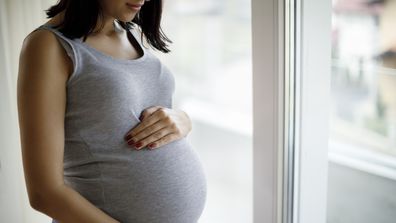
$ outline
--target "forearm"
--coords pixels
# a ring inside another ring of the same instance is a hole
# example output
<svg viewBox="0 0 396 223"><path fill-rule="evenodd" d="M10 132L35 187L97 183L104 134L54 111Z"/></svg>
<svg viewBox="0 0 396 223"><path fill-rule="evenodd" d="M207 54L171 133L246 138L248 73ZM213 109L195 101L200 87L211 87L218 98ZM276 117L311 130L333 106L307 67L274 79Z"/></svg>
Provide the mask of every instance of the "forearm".
<svg viewBox="0 0 396 223"><path fill-rule="evenodd" d="M39 199L36 206L34 206L35 209L51 217L61 223L84 223L88 222L97 223L120 223L108 215L100 209L95 206L91 203L85 198L76 191L68 186L64 185L57 189L52 192L47 192L46 190L46 195Z"/></svg>

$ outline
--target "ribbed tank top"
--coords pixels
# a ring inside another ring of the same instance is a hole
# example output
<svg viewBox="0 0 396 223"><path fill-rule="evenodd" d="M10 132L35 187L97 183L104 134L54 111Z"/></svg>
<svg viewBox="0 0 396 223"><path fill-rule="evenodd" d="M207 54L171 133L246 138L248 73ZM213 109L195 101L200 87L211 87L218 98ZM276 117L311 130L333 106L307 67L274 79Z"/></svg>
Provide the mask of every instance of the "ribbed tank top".
<svg viewBox="0 0 396 223"><path fill-rule="evenodd" d="M137 43L143 56L132 60L115 58L90 46L78 38L74 39L67 38L58 30L45 23L34 30L45 29L51 31L57 38L73 62L74 69L66 84L67 97L65 118L64 169L64 182L74 189L93 204L115 219L123 223L196 223L203 211L206 199L207 188L205 172L198 155L186 137L171 142L153 150L146 149L136 150L130 147L124 139L124 135L141 121L137 118L145 108L157 105L172 108L172 97L175 87L175 79L170 71L140 40L138 30L132 29L127 31L128 39Z"/></svg>

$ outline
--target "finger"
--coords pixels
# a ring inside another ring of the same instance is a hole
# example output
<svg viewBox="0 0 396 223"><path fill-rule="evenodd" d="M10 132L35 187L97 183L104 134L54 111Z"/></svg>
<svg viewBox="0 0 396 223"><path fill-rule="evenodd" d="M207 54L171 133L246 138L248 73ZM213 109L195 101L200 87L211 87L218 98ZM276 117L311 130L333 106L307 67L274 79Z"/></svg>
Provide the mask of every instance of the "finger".
<svg viewBox="0 0 396 223"><path fill-rule="evenodd" d="M177 139L178 138L177 135L171 132L172 133L170 133L155 141L149 144L148 143L148 148L150 149L154 149L166 144L167 144Z"/></svg>
<svg viewBox="0 0 396 223"><path fill-rule="evenodd" d="M143 110L139 118L141 120L142 120L146 117L148 117L152 114L157 110L161 108L161 106L154 106L147 108Z"/></svg>
<svg viewBox="0 0 396 223"><path fill-rule="evenodd" d="M161 107L159 107L156 111L146 118L140 123L125 135L124 139L127 140L128 140L140 132L147 127L153 124L161 119L166 119L170 122L170 118L167 114L167 108Z"/></svg>
<svg viewBox="0 0 396 223"><path fill-rule="evenodd" d="M149 144L156 141L160 140L163 137L171 133L172 131L172 129L168 127L165 127L155 132L149 136L143 139L137 144L139 146L135 146L136 149L140 149L145 147Z"/></svg>
<svg viewBox="0 0 396 223"><path fill-rule="evenodd" d="M152 125L161 119L162 118L156 115L152 115L145 119L136 126L125 135L125 140L129 140L130 139L146 128Z"/></svg>
<svg viewBox="0 0 396 223"><path fill-rule="evenodd" d="M133 136L128 140L128 144L132 144L137 142L147 137L157 131L167 126L167 124L168 124L166 120L160 120L158 121L152 125L144 129L144 130Z"/></svg>

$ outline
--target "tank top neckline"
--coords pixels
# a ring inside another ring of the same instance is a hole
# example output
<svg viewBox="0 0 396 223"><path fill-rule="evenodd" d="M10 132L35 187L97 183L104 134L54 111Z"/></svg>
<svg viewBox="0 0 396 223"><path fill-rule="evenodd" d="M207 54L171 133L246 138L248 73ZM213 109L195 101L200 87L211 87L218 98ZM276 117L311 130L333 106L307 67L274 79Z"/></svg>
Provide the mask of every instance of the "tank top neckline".
<svg viewBox="0 0 396 223"><path fill-rule="evenodd" d="M41 26L44 26L54 30L64 37L77 43L81 46L98 55L106 59L117 62L130 64L131 63L137 63L142 61L146 59L147 55L147 52L141 44L130 30L127 30L127 37L130 44L135 48L131 41L132 41L136 42L139 48L138 50L142 52L143 55L135 59L129 59L117 58L103 52L91 46L90 46L83 41L83 37L80 38L70 39L62 34L59 30L52 25L48 24L44 24Z"/></svg>

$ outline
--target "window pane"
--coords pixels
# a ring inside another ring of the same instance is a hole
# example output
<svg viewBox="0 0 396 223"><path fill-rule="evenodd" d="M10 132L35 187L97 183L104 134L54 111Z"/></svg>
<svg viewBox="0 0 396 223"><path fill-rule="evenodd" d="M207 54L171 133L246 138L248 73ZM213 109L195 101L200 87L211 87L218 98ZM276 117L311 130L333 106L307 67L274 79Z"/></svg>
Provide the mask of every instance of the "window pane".
<svg viewBox="0 0 396 223"><path fill-rule="evenodd" d="M396 217L396 85L396 1L352 0L333 0L332 66L331 109L329 150L328 223L349 222L372 223L393 222Z"/></svg>
<svg viewBox="0 0 396 223"><path fill-rule="evenodd" d="M199 155L206 171L208 183L208 194L206 206L200 221L202 223L210 223L227 222L231 223L252 222L252 122L251 55L250 0L221 0L215 1L173 0L165 2L163 21L163 29L165 33L174 43L170 45L172 52L168 55L158 55L167 67L174 73L176 80L176 88L174 100L174 107L184 109L193 120L193 129L188 137Z"/></svg>

